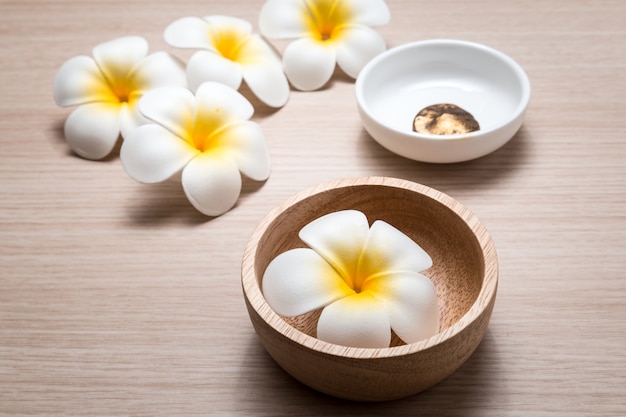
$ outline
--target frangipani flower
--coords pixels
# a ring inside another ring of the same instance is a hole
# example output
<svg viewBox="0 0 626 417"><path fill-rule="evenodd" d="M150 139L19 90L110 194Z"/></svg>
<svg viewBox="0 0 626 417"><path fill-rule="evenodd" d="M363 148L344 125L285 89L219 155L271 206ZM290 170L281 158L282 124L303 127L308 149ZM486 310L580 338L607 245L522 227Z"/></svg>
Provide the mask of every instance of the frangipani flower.
<svg viewBox="0 0 626 417"><path fill-rule="evenodd" d="M182 184L185 194L194 207L206 215L215 216L225 213L235 204L241 191L242 181L240 172L254 180L261 181L269 177L270 163L263 133L259 125L249 120L253 114L253 108L249 101L238 92L225 85L215 82L208 82L199 86L195 94L183 87L164 87L147 92L138 103L142 114L153 122L139 127L121 144L120 159L126 172L137 181L147 183L162 182L182 170Z"/></svg>
<svg viewBox="0 0 626 417"><path fill-rule="evenodd" d="M410 238L386 222L377 220L370 227L365 214L354 210L344 210L323 216L302 228L298 236L310 247L289 250L274 258L266 269L262 282L263 293L270 306L280 315L294 317L323 307L317 328L317 339L345 346L374 348L389 347L392 329L405 343L412 343L429 337L437 333L439 328L439 312L435 288L431 280L419 273L433 265L430 256Z"/></svg>
<svg viewBox="0 0 626 417"><path fill-rule="evenodd" d="M187 86L184 64L168 53L158 52L148 55L148 42L142 37L131 36L118 38L98 45L93 49L93 57L82 55L71 58L62 65L55 78L53 94L56 104L63 107L78 106L68 117L65 123L64 132L69 146L79 155L88 159L100 159L108 155L115 145L121 133L122 137L127 137L134 128L146 121L137 110L137 102L146 91L159 86L172 85Z"/></svg>
<svg viewBox="0 0 626 417"><path fill-rule="evenodd" d="M355 79L367 62L386 49L384 39L370 27L386 24L391 16L384 0L268 0L261 10L259 24L261 33L268 38L279 39L288 39L299 38L287 46L283 54L283 68L290 82L297 88L303 90L314 90L323 86L331 77L337 64L348 75Z"/></svg>
<svg viewBox="0 0 626 417"><path fill-rule="evenodd" d="M262 101L272 107L281 107L287 102L289 95L289 85L283 71L280 59L271 47L257 34L252 34L252 24L239 18L216 15L203 18L195 17L185 17L175 21L166 28L164 35L166 42L172 46L181 48L202 49L192 56L187 65L187 73L190 86L194 91L204 81L218 81L237 90L244 79L252 92Z"/></svg>

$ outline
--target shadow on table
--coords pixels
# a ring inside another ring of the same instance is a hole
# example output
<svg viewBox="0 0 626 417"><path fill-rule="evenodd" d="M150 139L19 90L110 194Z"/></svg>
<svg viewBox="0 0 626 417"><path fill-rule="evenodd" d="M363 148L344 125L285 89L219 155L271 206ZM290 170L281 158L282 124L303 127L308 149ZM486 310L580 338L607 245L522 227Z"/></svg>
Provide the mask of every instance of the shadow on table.
<svg viewBox="0 0 626 417"><path fill-rule="evenodd" d="M240 387L237 391L237 402L239 409L245 411L247 415L264 416L294 415L301 416L428 416L466 416L471 408L484 406L496 400L494 390L498 388L492 381L493 375L499 372L500 362L497 354L496 343L489 330L477 349L464 365L446 379L430 389L406 399L376 403L364 403L342 400L319 393L298 382L280 368L263 349L256 337L252 340L247 350L240 382Z"/></svg>
<svg viewBox="0 0 626 417"><path fill-rule="evenodd" d="M469 192L479 192L485 189L496 186L511 176L528 163L532 152L529 137L530 133L522 126L515 136L505 145L492 153L477 159L464 162L445 164L424 163L412 160L396 155L379 144L363 129L358 141L360 158L367 161L368 167L374 171L369 175L378 175L402 178L430 186L446 193Z"/></svg>
<svg viewBox="0 0 626 417"><path fill-rule="evenodd" d="M195 209L186 196L183 189L180 174L163 182L155 184L138 184L129 201L127 210L129 222L135 225L146 226L153 226L168 223L175 223L192 226L210 222L217 217L207 216ZM248 179L244 177L239 200L231 210L235 209L239 203L260 190L265 183Z"/></svg>

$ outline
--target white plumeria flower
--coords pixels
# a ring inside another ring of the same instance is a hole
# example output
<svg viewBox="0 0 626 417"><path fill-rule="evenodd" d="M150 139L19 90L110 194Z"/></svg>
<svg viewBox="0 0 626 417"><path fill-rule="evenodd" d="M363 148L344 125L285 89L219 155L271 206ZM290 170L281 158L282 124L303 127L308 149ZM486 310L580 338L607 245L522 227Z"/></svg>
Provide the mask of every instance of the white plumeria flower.
<svg viewBox="0 0 626 417"><path fill-rule="evenodd" d="M108 155L116 144L120 134L124 139L135 128L146 121L137 110L137 102L146 91L159 86L172 85L187 86L184 64L166 52L158 52L148 55L148 43L144 38L135 36L117 38L98 45L92 51L93 57L82 55L71 58L62 65L55 78L53 94L57 105L64 107L71 106L78 106L68 117L65 123L64 131L67 142L74 152L87 159L100 159Z"/></svg>
<svg viewBox="0 0 626 417"><path fill-rule="evenodd" d="M439 310L435 288L431 280L419 273L433 266L431 258L421 247L397 229L383 221L377 220L370 227L365 214L354 210L344 210L323 216L307 225L299 232L299 236L309 247L290 250L274 258L266 269L262 282L263 293L270 306L280 315L294 317L323 307L317 328L317 338L332 343L351 347L374 348L390 347L392 329L405 343L413 343L428 338L439 331Z"/></svg>
<svg viewBox="0 0 626 417"><path fill-rule="evenodd" d="M172 46L182 48L201 49L192 56L187 65L187 74L190 87L194 90L205 81L218 81L237 90L244 79L252 92L263 102L272 107L283 107L289 98L289 85L282 68L279 56L258 34L254 34L250 23L238 18L218 15L204 17L185 17L175 21L166 28L164 35L166 42Z"/></svg>
<svg viewBox="0 0 626 417"><path fill-rule="evenodd" d="M268 178L270 171L270 160L263 133L259 125L249 120L255 112L250 102L242 95L228 86L215 82L207 82L199 86L195 94L183 87L164 87L152 90L144 95L139 102L139 108L142 114L153 122L139 127L121 144L120 159L125 170L131 178L144 183L154 183L164 181L182 170L182 186L187 197L194 207L208 216L218 216L232 208L238 199L242 184L241 173L254 180L261 181Z"/></svg>
<svg viewBox="0 0 626 417"><path fill-rule="evenodd" d="M349 76L355 79L367 62L387 48L384 39L370 27L386 24L390 18L389 10L384 0L267 0L261 11L259 21L260 31L264 36L274 39L296 39L285 48L283 55L283 68L292 85L301 90L316 90L326 84L333 74L336 64Z"/></svg>

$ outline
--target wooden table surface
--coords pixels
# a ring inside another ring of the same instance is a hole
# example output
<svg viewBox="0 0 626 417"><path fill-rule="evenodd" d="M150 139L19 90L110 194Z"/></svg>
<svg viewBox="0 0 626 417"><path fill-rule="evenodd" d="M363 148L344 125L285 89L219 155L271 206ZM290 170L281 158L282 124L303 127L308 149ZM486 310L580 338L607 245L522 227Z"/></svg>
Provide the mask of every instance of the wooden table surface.
<svg viewBox="0 0 626 417"><path fill-rule="evenodd" d="M313 92L292 91L288 105L274 111L255 101L257 121L265 132L274 168L266 183L247 181L237 207L219 218L205 218L191 207L177 182L148 186L134 182L122 169L117 153L98 163L74 156L63 138L62 126L71 109L57 108L52 98L52 83L58 67L71 56L89 53L96 44L124 35L142 35L150 42L151 51L166 50L186 61L191 53L167 47L161 36L165 27L180 16L234 15L256 23L262 1L179 0L165 3L142 0L0 0L0 416L189 416L194 415L285 416L375 415L380 416L626 416L626 92L626 2L619 0L508 0L388 0L392 22L378 29L390 46L431 38L456 38L484 43L507 53L524 67L532 83L532 97L523 128L505 147L479 160L451 165L432 165L404 159L383 149L362 129L356 109L353 81L337 71L328 88ZM490 328L478 349L462 368L434 388L405 400L375 404L349 403L318 394L288 377L266 354L252 328L243 301L240 280L241 253L256 224L271 208L297 191L337 178L368 175L398 177L429 185L463 202L486 224L499 254L500 286Z"/></svg>

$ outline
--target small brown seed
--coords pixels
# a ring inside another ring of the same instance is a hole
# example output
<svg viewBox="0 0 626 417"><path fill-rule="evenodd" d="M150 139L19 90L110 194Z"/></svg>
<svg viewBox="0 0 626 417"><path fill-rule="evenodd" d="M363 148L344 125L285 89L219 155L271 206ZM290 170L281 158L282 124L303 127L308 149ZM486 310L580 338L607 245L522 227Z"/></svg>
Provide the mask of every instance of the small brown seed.
<svg viewBox="0 0 626 417"><path fill-rule="evenodd" d="M415 117L413 123L413 131L420 133L424 133L440 135L446 135L467 133L479 130L480 128L479 124L470 113L460 107L453 104L444 103L429 106L421 110Z"/></svg>

